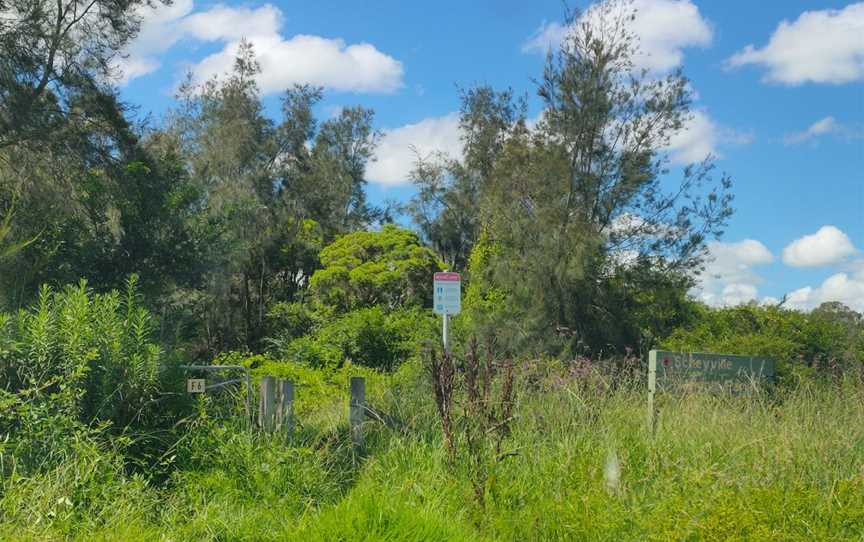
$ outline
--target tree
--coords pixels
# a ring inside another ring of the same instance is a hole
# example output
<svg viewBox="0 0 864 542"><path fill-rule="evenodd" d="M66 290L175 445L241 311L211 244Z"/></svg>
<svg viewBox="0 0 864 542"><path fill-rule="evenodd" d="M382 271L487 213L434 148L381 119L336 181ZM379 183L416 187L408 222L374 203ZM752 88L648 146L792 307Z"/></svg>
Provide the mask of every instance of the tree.
<svg viewBox="0 0 864 542"><path fill-rule="evenodd" d="M334 237L374 224L383 214L365 201L365 165L371 156L378 135L371 127L373 112L359 107L347 108L337 117L318 124L311 109L323 96L320 88L298 85L286 91L282 105L282 117L278 123L265 115L256 81L260 70L251 43L242 42L231 73L196 86L188 83L180 91L181 108L174 112L168 131L180 140L192 179L203 195L201 210L195 219L197 229L212 241L203 257L209 267L200 290L188 297L193 315L205 322L202 335L206 335L208 351L241 346L254 350L259 349L266 329L268 306L298 300L318 265L317 252Z"/></svg>
<svg viewBox="0 0 864 542"><path fill-rule="evenodd" d="M460 116L460 136L466 152L463 162L442 154L419 158L412 173L413 180L419 191L407 206L407 210L426 241L438 252L451 269L465 269L472 247L478 237L481 225L479 209L481 195L487 189L495 162L503 148L507 136L517 123L524 122L526 104L524 100L514 103L512 90L497 92L488 87L481 87L463 92Z"/></svg>
<svg viewBox="0 0 864 542"><path fill-rule="evenodd" d="M499 327L504 318L524 344L540 347L548 337L550 344L597 351L642 346L642 337L657 333L633 315L646 312L645 299L667 299L673 307L686 301L684 294L707 254L706 239L720 236L731 213L728 176L715 180L713 159L685 167L674 190L664 188L672 183L666 147L673 135L684 129L689 118L690 87L679 70L661 79L635 69L632 60L639 46L628 26L633 17L627 1L607 0L594 6L586 16L567 20L568 33L557 53L550 54L537 90L545 109L535 128L517 120L501 139L501 149L493 153L488 176L477 197L484 236L495 249L490 251L482 269L471 268L471 278L506 292L507 301L497 316ZM671 315L660 328L667 328L676 321L675 311L664 311Z"/></svg>
<svg viewBox="0 0 864 542"><path fill-rule="evenodd" d="M345 235L323 249L320 256L323 269L316 271L311 280L311 295L322 305L331 307L338 312L377 305L390 309L398 307L431 307L431 285L432 275L444 267L432 250L422 246L416 233L387 224L379 231L363 231Z"/></svg>
<svg viewBox="0 0 864 542"><path fill-rule="evenodd" d="M139 9L144 6L153 6L157 3L150 0L125 0L120 2L104 0L0 0L0 74L0 149L15 145L44 145L59 130L82 121L97 122L103 119L93 117L90 111L81 108L80 97L109 93L106 82L116 71L116 59L124 45L136 35L140 24Z"/></svg>
<svg viewBox="0 0 864 542"><path fill-rule="evenodd" d="M197 242L188 220L200 202L200 194L193 187L178 152L177 142L157 133L144 136L124 119L122 105L104 95L104 110L114 109L116 115L111 125L93 125L81 139L71 132L65 144L75 151L58 155L53 150L21 145L0 149L0 156L10 159L0 162L0 205L16 209L14 228L10 228L7 241L14 245L27 245L15 255L0 262L0 279L6 299L14 306L22 306L44 282L58 286L75 282L84 276L100 291L122 287L129 275L140 272L142 292L151 300L158 300L173 287L195 283L202 243Z"/></svg>

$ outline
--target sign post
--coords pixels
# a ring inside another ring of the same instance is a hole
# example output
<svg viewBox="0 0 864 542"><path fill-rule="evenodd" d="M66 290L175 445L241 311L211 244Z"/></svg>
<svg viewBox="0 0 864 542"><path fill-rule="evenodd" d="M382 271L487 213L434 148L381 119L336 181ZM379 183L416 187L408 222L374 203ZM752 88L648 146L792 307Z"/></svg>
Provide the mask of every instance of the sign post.
<svg viewBox="0 0 864 542"><path fill-rule="evenodd" d="M441 314L443 318L442 329L442 340L444 352L448 352L449 315L458 314L461 310L461 279L459 273L449 272L440 272L433 275L433 312L436 314Z"/></svg>
<svg viewBox="0 0 864 542"><path fill-rule="evenodd" d="M649 427L653 432L655 421L655 394L658 389L672 389L683 384L692 383L715 384L722 386L748 384L756 380L773 381L775 374L774 360L768 358L712 353L675 352L656 350L650 350L649 355L648 378L648 419Z"/></svg>

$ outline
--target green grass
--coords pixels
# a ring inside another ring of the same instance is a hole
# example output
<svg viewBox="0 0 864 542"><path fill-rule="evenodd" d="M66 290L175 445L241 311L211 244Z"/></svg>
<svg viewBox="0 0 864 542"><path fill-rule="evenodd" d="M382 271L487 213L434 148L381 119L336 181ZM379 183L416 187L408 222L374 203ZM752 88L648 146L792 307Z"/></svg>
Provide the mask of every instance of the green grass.
<svg viewBox="0 0 864 542"><path fill-rule="evenodd" d="M658 427L653 435L645 428L645 393L629 386L613 391L599 379L578 379L553 371L520 387L516 426L505 448L516 453L491 469L484 508L477 504L463 468L449 469L428 390L416 366L382 389L370 390L378 406L399 421L395 428L369 422L365 454L354 454L345 427L330 420L304 424L290 444L280 437L250 436L214 420L194 427L195 435L176 450L178 471L161 487L124 473L121 460L106 450L82 444L74 457L56 469L26 479L7 474L0 498L0 540L329 541L420 540L701 540L864 540L864 386L860 382L805 386L770 397L763 393L719 396L703 393L659 397ZM620 475L616 484L607 474L616 462Z"/></svg>

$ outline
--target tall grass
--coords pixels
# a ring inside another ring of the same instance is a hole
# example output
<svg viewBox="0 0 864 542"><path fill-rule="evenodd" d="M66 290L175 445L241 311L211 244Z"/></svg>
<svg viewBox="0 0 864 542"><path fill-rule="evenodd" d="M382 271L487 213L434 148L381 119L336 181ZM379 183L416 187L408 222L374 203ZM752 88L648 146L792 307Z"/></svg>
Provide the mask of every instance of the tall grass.
<svg viewBox="0 0 864 542"><path fill-rule="evenodd" d="M125 473L110 450L84 445L71 462L35 476L6 476L0 499L0 540L322 540L861 540L864 535L864 383L848 379L836 385L812 384L773 394L755 391L737 395L696 392L660 396L658 423L653 435L646 427L646 398L642 385L613 385L594 375L555 369L521 372L513 430L505 445L515 454L490 469L483 508L476 503L473 486L458 467L449 468L430 388L418 367L405 369L413 378L401 378L390 388L376 391L376 408L389 414L393 423L368 422L367 450L355 453L345 426L302 426L293 440L250 435L224 421L204 420L176 450L181 468L161 487Z"/></svg>

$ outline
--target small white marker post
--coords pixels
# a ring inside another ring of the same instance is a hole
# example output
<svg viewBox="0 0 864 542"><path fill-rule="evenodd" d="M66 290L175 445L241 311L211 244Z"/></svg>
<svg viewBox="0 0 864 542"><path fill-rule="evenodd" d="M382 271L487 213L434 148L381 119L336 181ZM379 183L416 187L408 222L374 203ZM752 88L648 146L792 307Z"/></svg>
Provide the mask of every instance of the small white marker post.
<svg viewBox="0 0 864 542"><path fill-rule="evenodd" d="M657 351L652 349L649 353L648 384L648 428L651 434L653 435L655 428L655 408L654 403L656 388Z"/></svg>
<svg viewBox="0 0 864 542"><path fill-rule="evenodd" d="M441 314L443 318L442 327L442 340L444 352L448 352L449 318L450 315L458 314L461 310L461 279L459 273L449 272L445 272L434 273L433 280L433 312L436 314Z"/></svg>

